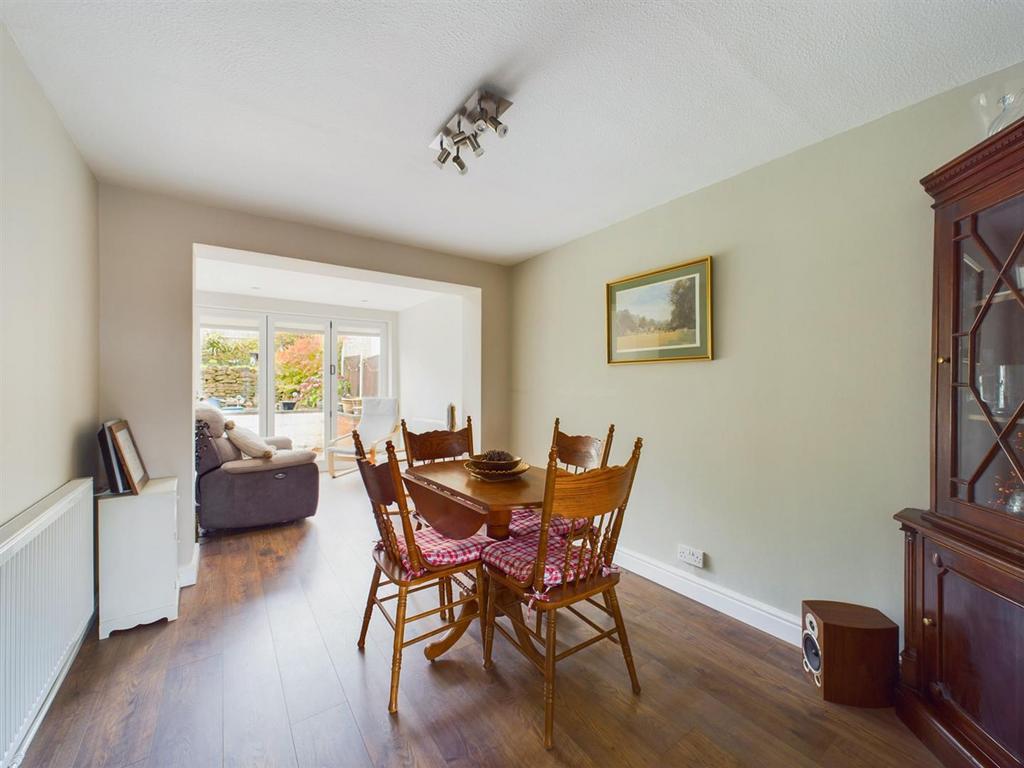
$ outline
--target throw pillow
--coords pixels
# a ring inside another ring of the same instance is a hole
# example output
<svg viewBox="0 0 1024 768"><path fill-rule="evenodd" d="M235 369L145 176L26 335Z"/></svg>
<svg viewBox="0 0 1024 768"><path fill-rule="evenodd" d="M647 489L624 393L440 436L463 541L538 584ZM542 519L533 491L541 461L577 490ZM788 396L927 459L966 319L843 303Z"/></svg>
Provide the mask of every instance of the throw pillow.
<svg viewBox="0 0 1024 768"><path fill-rule="evenodd" d="M271 458L276 450L254 432L243 427L233 425L226 432L227 436L236 447L244 454L252 458Z"/></svg>

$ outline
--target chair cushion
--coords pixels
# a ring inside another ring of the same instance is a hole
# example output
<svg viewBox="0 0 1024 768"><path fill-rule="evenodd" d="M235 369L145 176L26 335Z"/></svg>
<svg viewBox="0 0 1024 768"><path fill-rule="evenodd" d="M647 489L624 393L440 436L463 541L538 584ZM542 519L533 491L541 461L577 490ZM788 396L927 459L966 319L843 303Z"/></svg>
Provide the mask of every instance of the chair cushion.
<svg viewBox="0 0 1024 768"><path fill-rule="evenodd" d="M524 537L532 535L539 535L541 524L541 509L524 508L512 510L509 528L510 535L514 537ZM571 531L582 531L590 522L588 518L578 518L572 519L553 514L549 528L549 536L567 537Z"/></svg>
<svg viewBox="0 0 1024 768"><path fill-rule="evenodd" d="M482 557L485 564L502 572L516 582L527 584L532 580L534 565L537 559L540 537L538 533L529 536L509 539L495 543L484 550ZM565 561L566 547L570 546L568 539L549 536L544 569L543 582L546 588L562 584L562 569ZM568 581L575 580L580 559L579 547L573 546L574 551L569 554ZM588 548L582 558L583 570L587 570L593 551Z"/></svg>
<svg viewBox="0 0 1024 768"><path fill-rule="evenodd" d="M223 464L224 462L240 460L244 457L242 453L226 436L214 438L211 441L219 457L219 463Z"/></svg>
<svg viewBox="0 0 1024 768"><path fill-rule="evenodd" d="M194 408L194 416L196 421L203 421L207 423L211 438L218 438L224 436L225 429L229 429L235 424L231 421L227 420L223 412L213 404L205 400L195 403Z"/></svg>
<svg viewBox="0 0 1024 768"><path fill-rule="evenodd" d="M279 450L274 453L271 458L251 458L225 462L221 465L221 469L231 474L239 474L281 469L315 462L317 457L313 451L297 449L291 450Z"/></svg>
<svg viewBox="0 0 1024 768"><path fill-rule="evenodd" d="M415 532L415 542L420 548L423 560L429 565L435 568L467 564L479 559L483 550L496 541L480 533L465 539L450 539L432 528L423 528ZM403 567L414 578L424 574L426 569L413 573L406 543L403 536L397 535L397 539Z"/></svg>

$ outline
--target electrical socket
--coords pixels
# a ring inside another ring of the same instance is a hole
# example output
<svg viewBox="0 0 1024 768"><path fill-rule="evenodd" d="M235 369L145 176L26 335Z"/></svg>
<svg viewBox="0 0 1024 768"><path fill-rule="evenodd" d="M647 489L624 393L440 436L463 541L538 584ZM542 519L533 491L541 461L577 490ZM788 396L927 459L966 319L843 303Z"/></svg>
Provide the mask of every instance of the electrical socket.
<svg viewBox="0 0 1024 768"><path fill-rule="evenodd" d="M704 568L704 552L700 550L681 544L678 547L678 559L690 565L700 568Z"/></svg>

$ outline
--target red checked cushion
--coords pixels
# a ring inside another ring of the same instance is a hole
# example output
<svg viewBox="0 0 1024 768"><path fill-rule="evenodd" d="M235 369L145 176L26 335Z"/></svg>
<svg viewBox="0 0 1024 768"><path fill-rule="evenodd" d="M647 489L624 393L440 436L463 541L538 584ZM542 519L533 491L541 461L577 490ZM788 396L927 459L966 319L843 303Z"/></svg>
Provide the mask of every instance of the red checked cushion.
<svg viewBox="0 0 1024 768"><path fill-rule="evenodd" d="M512 510L509 528L510 535L514 537L524 537L539 534L541 526L541 510L525 508ZM553 514L548 532L550 536L565 537L569 535L570 530L577 531L583 530L589 523L589 518L578 518L572 519Z"/></svg>
<svg viewBox="0 0 1024 768"><path fill-rule="evenodd" d="M533 568L537 559L539 544L539 533L526 537L512 538L494 543L483 551L482 559L485 564L501 571L515 581L527 584L533 577ZM544 585L548 587L560 585L562 581L562 571L568 539L549 537L544 569ZM575 581L579 557L579 547L574 546L569 558L569 566L567 570L568 581ZM588 548L582 559L582 568L586 570L593 552Z"/></svg>
<svg viewBox="0 0 1024 768"><path fill-rule="evenodd" d="M424 528L415 532L414 538L421 551L423 562L435 568L466 564L479 559L483 549L495 541L483 534L477 534L465 539L450 539L432 528ZM407 547L403 536L397 535L397 541L403 566L413 578L423 575L426 569L413 573Z"/></svg>

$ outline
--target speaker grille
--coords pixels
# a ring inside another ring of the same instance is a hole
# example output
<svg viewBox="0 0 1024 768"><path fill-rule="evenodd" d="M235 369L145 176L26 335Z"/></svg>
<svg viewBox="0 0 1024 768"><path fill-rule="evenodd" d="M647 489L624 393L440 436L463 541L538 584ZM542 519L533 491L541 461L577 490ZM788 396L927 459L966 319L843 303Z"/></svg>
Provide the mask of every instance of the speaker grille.
<svg viewBox="0 0 1024 768"><path fill-rule="evenodd" d="M803 633L802 644L804 659L807 666L812 673L820 673L822 664L819 645L815 637L808 632Z"/></svg>

